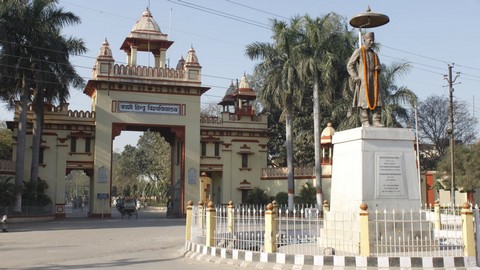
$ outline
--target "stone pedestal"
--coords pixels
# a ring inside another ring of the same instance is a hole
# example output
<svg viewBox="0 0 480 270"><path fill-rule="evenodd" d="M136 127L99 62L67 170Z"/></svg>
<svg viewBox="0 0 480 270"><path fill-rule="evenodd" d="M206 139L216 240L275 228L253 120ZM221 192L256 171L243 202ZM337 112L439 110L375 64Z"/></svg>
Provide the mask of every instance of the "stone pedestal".
<svg viewBox="0 0 480 270"><path fill-rule="evenodd" d="M331 211L359 211L360 203L367 203L369 211L388 209L419 209L421 205L418 174L416 164L416 155L414 149L414 133L411 129L397 128L379 128L371 127L365 128L361 127L335 133L333 140L334 149L333 154L331 200Z"/></svg>

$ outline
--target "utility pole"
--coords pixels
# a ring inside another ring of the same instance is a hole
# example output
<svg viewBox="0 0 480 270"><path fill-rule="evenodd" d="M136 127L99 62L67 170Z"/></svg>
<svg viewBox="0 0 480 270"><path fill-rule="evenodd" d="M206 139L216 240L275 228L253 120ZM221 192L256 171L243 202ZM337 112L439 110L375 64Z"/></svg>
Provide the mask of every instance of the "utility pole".
<svg viewBox="0 0 480 270"><path fill-rule="evenodd" d="M457 73L454 79L452 81L452 75L453 63L448 65L448 78L446 74L443 79L447 79L449 90L449 101L450 123L450 127L446 130L450 137L450 143L451 165L451 200L453 212L455 212L455 185L454 162L454 150L455 146L454 133L454 119L453 115L454 111L453 102L453 85L456 80L459 76L460 73Z"/></svg>

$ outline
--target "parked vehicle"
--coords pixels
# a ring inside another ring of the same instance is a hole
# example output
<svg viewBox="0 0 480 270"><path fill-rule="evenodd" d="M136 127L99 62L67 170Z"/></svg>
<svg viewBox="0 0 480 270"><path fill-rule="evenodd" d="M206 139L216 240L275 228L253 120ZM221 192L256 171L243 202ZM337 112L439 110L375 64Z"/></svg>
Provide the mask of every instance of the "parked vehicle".
<svg viewBox="0 0 480 270"><path fill-rule="evenodd" d="M117 200L116 208L118 209L122 216L122 218L127 215L129 219L132 215L135 215L137 219L138 218L137 205L136 200L131 198L128 198L120 200L118 198Z"/></svg>

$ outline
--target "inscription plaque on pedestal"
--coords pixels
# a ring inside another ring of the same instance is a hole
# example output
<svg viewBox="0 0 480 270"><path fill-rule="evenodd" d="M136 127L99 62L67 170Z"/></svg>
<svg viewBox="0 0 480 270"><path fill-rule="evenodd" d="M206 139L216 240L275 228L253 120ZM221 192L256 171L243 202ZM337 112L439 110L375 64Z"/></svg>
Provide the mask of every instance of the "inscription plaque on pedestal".
<svg viewBox="0 0 480 270"><path fill-rule="evenodd" d="M376 198L406 198L407 196L405 185L404 164L404 158L403 154L381 153L376 153L375 167L376 173Z"/></svg>

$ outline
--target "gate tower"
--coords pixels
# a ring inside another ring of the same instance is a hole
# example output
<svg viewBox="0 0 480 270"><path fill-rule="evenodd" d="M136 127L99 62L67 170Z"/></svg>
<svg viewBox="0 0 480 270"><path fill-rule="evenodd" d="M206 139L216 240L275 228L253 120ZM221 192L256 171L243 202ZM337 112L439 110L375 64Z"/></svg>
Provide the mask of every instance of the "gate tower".
<svg viewBox="0 0 480 270"><path fill-rule="evenodd" d="M194 48L189 49L186 59L181 58L176 68L170 68L166 62L166 51L174 42L167 39L167 35L163 34L147 8L124 41L120 48L126 53L127 64L116 64L107 39L102 45L90 78L83 92L90 96L92 101L92 110L96 115L95 124L96 128L94 152L94 168L92 189L92 216L110 215L109 200L102 200L98 194L110 194L112 180L111 173L113 140L124 130L146 131L147 130L160 132L170 144L172 151L171 178L172 186L179 186L176 193L171 195L177 201L182 202L178 209L184 209L185 197L197 197L198 185L185 185L186 178L198 184L200 158L198 154L200 150L200 98L209 88L201 86L201 68ZM137 55L140 51L153 54L154 66L139 66Z"/></svg>

